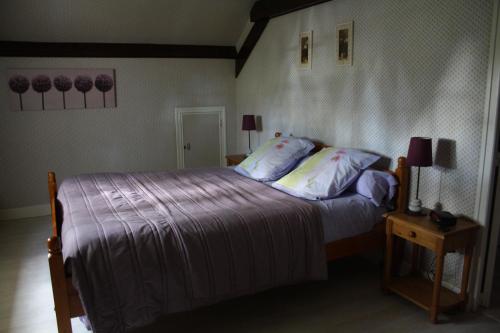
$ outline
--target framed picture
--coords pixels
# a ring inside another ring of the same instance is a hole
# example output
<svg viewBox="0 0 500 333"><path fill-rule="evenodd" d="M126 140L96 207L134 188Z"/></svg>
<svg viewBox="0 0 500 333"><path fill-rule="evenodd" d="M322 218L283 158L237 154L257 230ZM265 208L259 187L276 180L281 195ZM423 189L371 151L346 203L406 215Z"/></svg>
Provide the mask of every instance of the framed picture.
<svg viewBox="0 0 500 333"><path fill-rule="evenodd" d="M310 32L304 32L300 33L299 44L300 49L299 52L299 68L302 69L310 70L311 68L312 56L312 31L308 31Z"/></svg>
<svg viewBox="0 0 500 333"><path fill-rule="evenodd" d="M353 21L337 25L336 30L336 61L337 65L352 65L352 56L353 34Z"/></svg>
<svg viewBox="0 0 500 333"><path fill-rule="evenodd" d="M27 69L9 69L7 73L10 103L12 111L41 111L52 110L117 108L116 94L116 78L114 69L84 69L80 68L72 69L63 68L59 69Z"/></svg>

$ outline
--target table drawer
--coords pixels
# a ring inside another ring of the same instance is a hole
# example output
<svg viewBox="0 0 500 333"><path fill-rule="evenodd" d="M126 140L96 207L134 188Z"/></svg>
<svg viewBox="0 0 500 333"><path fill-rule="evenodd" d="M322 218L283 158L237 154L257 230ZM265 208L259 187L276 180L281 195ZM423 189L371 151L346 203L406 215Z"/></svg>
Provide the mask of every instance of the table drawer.
<svg viewBox="0 0 500 333"><path fill-rule="evenodd" d="M413 227L406 224L401 224L396 221L394 221L392 226L393 234L417 244L418 244L432 250L435 250L437 241L435 236L431 233L428 233L422 230L417 228L413 228Z"/></svg>

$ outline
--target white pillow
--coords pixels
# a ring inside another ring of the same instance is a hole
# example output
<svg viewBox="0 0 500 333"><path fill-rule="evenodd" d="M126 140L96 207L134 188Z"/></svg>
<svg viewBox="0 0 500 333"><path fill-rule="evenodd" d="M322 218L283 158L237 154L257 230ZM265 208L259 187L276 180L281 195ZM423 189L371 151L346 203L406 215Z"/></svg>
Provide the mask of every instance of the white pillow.
<svg viewBox="0 0 500 333"><path fill-rule="evenodd" d="M339 195L348 188L357 177L361 171L365 169L377 161L381 157L376 155L353 149L324 148L319 152L310 157L296 169L273 184L273 187L295 196L312 200L332 198Z"/></svg>
<svg viewBox="0 0 500 333"><path fill-rule="evenodd" d="M269 140L262 145L235 168L235 171L243 175L259 181L273 181L278 179L287 173L305 156L314 148L314 144L310 140L292 137L280 137Z"/></svg>

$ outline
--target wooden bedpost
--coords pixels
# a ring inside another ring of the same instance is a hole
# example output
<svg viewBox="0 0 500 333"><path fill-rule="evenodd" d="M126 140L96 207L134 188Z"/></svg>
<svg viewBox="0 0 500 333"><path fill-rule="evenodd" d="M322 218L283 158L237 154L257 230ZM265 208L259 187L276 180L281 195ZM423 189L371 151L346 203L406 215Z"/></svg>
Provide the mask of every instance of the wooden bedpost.
<svg viewBox="0 0 500 333"><path fill-rule="evenodd" d="M48 258L54 301L54 308L56 315L57 324L59 333L72 333L70 309L69 305L65 274L62 254L60 244L59 237L53 236L48 239Z"/></svg>
<svg viewBox="0 0 500 333"><path fill-rule="evenodd" d="M57 186L55 172L48 172L48 188L49 192L52 217L51 221L52 229L52 236L47 240L48 248L48 260L52 286L54 302L54 308L56 315L57 324L59 333L72 333L70 307L63 260L61 249L60 236L60 226L59 221L62 221L57 200Z"/></svg>
<svg viewBox="0 0 500 333"><path fill-rule="evenodd" d="M398 212L404 212L407 206L408 194L408 186L409 178L408 180L409 173L408 168L406 164L406 157L402 156L398 158L398 163L397 167L395 171L395 175L397 176L399 183L398 194L397 192L396 211Z"/></svg>
<svg viewBox="0 0 500 333"><path fill-rule="evenodd" d="M58 236L59 234L58 216L57 205L57 186L55 173L52 171L48 171L48 188L50 200L51 214L52 236Z"/></svg>

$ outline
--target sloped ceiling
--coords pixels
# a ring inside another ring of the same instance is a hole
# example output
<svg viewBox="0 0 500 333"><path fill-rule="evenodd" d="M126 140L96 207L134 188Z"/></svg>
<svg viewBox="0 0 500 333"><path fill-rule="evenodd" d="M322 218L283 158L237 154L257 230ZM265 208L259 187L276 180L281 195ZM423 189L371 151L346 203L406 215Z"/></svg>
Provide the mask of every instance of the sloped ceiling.
<svg viewBox="0 0 500 333"><path fill-rule="evenodd" d="M87 0L0 0L0 40L9 41L64 42L141 43L211 45L234 46L248 21L250 9L256 0Z"/></svg>

